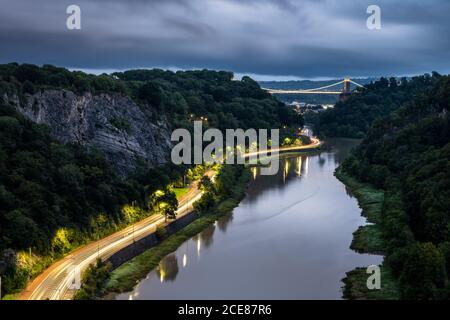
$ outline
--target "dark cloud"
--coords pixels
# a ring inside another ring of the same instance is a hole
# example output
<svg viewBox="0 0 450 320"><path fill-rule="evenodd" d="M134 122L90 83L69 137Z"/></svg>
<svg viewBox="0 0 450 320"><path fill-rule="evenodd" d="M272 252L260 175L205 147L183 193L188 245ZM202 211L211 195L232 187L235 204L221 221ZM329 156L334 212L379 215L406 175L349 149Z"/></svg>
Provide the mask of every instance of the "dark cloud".
<svg viewBox="0 0 450 320"><path fill-rule="evenodd" d="M359 0L188 0L99 0L95 1L79 0L47 0L32 2L21 0L2 0L2 9L0 13L0 63L15 61L41 64L48 63L74 68L95 69L121 69L142 67L201 68L225 69L241 73L306 77L370 76L400 74L413 74L436 70L443 73L450 73L448 57L450 52L449 27L450 2L446 0L421 1L417 0L385 0L375 1L382 9L382 30L371 31L366 28L366 8L373 1ZM76 3L82 8L82 30L71 31L66 29L66 6Z"/></svg>

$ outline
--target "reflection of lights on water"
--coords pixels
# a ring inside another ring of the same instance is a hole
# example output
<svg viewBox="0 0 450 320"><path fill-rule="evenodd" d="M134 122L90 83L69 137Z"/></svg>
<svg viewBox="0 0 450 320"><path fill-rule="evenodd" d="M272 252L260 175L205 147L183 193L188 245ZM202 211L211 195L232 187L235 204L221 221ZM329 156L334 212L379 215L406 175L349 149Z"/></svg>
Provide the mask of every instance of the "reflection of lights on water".
<svg viewBox="0 0 450 320"><path fill-rule="evenodd" d="M197 242L197 255L200 256L201 242L200 237L198 237Z"/></svg>
<svg viewBox="0 0 450 320"><path fill-rule="evenodd" d="M187 256L185 253L183 256L183 266L184 268L187 264Z"/></svg>
<svg viewBox="0 0 450 320"><path fill-rule="evenodd" d="M161 268L160 269L160 281L161 283L164 282L165 274L164 270Z"/></svg>
<svg viewBox="0 0 450 320"><path fill-rule="evenodd" d="M297 169L296 172L298 176L301 176L302 159L302 158L303 157L298 157L296 160L296 165Z"/></svg>
<svg viewBox="0 0 450 320"><path fill-rule="evenodd" d="M284 165L283 180L284 182L289 172L289 169L290 165L289 161L285 161Z"/></svg>
<svg viewBox="0 0 450 320"><path fill-rule="evenodd" d="M308 175L309 169L309 157L306 157L305 166L305 175Z"/></svg>
<svg viewBox="0 0 450 320"><path fill-rule="evenodd" d="M256 167L252 167L251 169L253 177L253 179L256 179L257 173L257 168Z"/></svg>

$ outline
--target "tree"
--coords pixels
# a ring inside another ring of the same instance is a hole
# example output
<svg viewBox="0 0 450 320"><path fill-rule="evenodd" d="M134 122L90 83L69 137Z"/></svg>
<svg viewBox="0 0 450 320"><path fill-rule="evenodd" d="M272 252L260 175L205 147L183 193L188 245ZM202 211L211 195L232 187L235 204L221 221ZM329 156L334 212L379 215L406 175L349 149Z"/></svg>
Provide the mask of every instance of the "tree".
<svg viewBox="0 0 450 320"><path fill-rule="evenodd" d="M159 190L155 191L150 200L150 207L154 209L155 211L164 215L166 220L169 219L174 219L176 216L176 211L178 207L178 201L176 197L175 193L167 189L163 190Z"/></svg>
<svg viewBox="0 0 450 320"><path fill-rule="evenodd" d="M205 175L205 176L202 177L199 183L199 189L203 191L204 192L209 192L213 194L215 194L217 191L214 184L209 177Z"/></svg>
<svg viewBox="0 0 450 320"><path fill-rule="evenodd" d="M445 271L445 259L442 253L431 243L416 243L409 248L400 278L402 297L406 299L432 299L437 297L439 293L439 290L444 288L446 276Z"/></svg>
<svg viewBox="0 0 450 320"><path fill-rule="evenodd" d="M162 101L162 94L161 90L157 84L153 82L147 82L139 88L139 98L145 101L151 105L159 109L160 109Z"/></svg>
<svg viewBox="0 0 450 320"><path fill-rule="evenodd" d="M22 88L24 93L33 94L35 93L35 87L33 83L31 81L27 80L23 83Z"/></svg>
<svg viewBox="0 0 450 320"><path fill-rule="evenodd" d="M207 192L202 195L202 198L194 203L193 207L196 212L201 213L199 214L205 213L214 206L215 202L215 200L214 196L211 192Z"/></svg>

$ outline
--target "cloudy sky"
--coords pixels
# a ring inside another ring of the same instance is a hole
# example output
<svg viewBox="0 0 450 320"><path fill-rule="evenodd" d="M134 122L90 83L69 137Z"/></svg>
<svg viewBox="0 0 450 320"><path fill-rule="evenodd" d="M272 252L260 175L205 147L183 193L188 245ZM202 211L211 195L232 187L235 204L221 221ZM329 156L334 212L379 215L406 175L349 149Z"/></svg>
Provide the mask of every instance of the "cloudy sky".
<svg viewBox="0 0 450 320"><path fill-rule="evenodd" d="M433 71L450 74L450 0L189 0L0 0L0 64L14 61L40 64L46 63L94 72L153 67L180 69L207 68L229 70L241 74L251 74L260 79L318 78L354 76L409 75ZM81 7L81 30L68 30L66 26L66 7L75 3ZM367 6L376 3L381 9L382 30L369 30L366 26Z"/></svg>

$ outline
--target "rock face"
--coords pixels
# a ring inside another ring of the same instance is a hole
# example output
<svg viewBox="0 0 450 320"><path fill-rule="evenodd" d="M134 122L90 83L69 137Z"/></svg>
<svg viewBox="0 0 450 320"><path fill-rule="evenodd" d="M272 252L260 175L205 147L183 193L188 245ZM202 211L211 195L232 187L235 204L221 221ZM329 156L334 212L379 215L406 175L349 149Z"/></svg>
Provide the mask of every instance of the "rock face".
<svg viewBox="0 0 450 320"><path fill-rule="evenodd" d="M33 121L46 124L51 128L52 135L61 142L74 142L91 147L95 147L103 152L108 160L117 168L120 174L125 175L133 171L140 162L152 167L167 162L172 145L170 138L171 133L167 121L162 120L156 121L155 117L150 108L145 108L145 112L130 98L119 95L103 94L94 96L89 93L80 96L66 90L46 90L27 97L27 103L21 104L15 96L14 103L18 110Z"/></svg>

